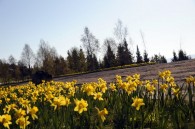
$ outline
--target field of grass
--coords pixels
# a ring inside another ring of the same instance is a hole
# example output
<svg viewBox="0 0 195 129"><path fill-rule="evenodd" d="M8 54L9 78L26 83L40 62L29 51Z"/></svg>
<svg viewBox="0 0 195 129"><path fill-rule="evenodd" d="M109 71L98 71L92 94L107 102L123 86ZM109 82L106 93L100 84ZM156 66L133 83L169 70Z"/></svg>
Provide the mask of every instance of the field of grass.
<svg viewBox="0 0 195 129"><path fill-rule="evenodd" d="M140 128L163 129L168 128L172 129L187 128L195 128L194 121L195 123L195 103L194 99L195 95L195 78L191 76L186 78L185 82L178 84L175 82L174 78L169 70L165 70L158 73L158 78L154 78L150 80L141 80L139 74L135 74L131 76L127 76L124 80L120 75L116 75L115 81L108 83L101 78L94 82L83 83L82 86L77 86L77 82L76 80L69 82L57 82L53 81L49 82L44 82L37 86L30 82L26 85L5 87L0 87L0 128L29 129L82 129L94 129L105 128L110 129L114 128L118 129L127 128Z"/></svg>

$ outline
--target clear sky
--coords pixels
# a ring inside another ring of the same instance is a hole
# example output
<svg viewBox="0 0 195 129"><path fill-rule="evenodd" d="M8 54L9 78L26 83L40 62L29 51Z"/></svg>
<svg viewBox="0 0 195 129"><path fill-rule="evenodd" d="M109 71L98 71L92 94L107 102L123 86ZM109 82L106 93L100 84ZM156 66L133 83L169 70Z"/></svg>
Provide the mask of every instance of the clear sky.
<svg viewBox="0 0 195 129"><path fill-rule="evenodd" d="M168 58L172 57L173 50L178 51L180 47L188 53L186 54L195 54L195 0L54 0L0 0L0 59L7 59L12 54L16 59L20 59L20 56L25 43L29 44L36 54L41 38L57 49L58 54L66 57L67 53L67 50L74 46L83 46L80 40L85 26L87 26L100 42L100 44L103 44L104 39L110 37L114 37L113 33L115 25L119 18L127 28L129 33L128 38L131 37L133 41L133 45L129 44L135 52L136 45L139 45L140 50L142 53L144 49L140 33L140 29L143 32L146 44L146 48L150 56L159 53L166 56Z"/></svg>

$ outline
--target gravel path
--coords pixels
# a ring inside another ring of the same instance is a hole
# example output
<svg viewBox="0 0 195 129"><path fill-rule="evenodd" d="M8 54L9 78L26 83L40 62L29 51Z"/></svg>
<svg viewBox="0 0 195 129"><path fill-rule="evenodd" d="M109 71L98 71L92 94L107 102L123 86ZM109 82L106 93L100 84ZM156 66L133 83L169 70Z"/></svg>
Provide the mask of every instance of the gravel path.
<svg viewBox="0 0 195 129"><path fill-rule="evenodd" d="M164 64L157 64L153 65L145 66L130 68L120 69L116 70L104 71L86 74L80 75L71 76L67 77L63 77L54 79L56 81L61 81L65 82L68 81L77 80L78 84L80 84L88 82L96 82L98 78L102 78L108 82L110 82L114 81L116 75L120 75L124 77L130 75L137 73L141 74L141 79L150 79L157 78L158 76L158 72L161 71L165 70L169 70L171 71L173 76L175 79L175 81L179 81L183 80L190 75L195 76L195 59L190 60L175 62Z"/></svg>

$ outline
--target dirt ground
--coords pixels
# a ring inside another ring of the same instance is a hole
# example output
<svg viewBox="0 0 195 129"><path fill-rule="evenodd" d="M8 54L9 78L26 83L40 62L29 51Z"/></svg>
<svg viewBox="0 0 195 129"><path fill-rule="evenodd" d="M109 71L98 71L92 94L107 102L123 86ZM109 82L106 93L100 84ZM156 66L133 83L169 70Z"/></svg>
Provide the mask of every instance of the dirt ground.
<svg viewBox="0 0 195 129"><path fill-rule="evenodd" d="M195 59L191 59L193 60L189 60L183 61L175 62L164 64L157 64L153 65L145 66L130 68L121 69L115 70L105 71L92 73L80 75L71 76L67 77L63 77L54 79L56 81L61 81L65 82L75 80L77 80L78 84L80 84L88 82L96 82L98 78L102 78L108 82L112 82L115 80L115 76L118 75L125 77L129 75L134 75L132 74L138 73L141 75L141 79L145 80L146 79L153 79L158 77L158 72L161 71L165 70L169 70L171 71L173 76L175 79L175 81L179 82L183 80L190 75L195 76Z"/></svg>

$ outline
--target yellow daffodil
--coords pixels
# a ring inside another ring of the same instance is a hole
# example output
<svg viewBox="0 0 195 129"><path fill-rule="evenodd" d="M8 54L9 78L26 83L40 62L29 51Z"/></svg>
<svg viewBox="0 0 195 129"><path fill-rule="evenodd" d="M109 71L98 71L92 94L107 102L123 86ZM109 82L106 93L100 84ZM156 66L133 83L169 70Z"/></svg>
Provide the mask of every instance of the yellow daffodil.
<svg viewBox="0 0 195 129"><path fill-rule="evenodd" d="M166 77L170 77L171 75L171 71L169 70L165 70L164 72Z"/></svg>
<svg viewBox="0 0 195 129"><path fill-rule="evenodd" d="M71 87L68 89L69 93L67 93L71 96L74 96L76 90L75 87Z"/></svg>
<svg viewBox="0 0 195 129"><path fill-rule="evenodd" d="M94 97L93 97L95 101L97 99L101 101L103 100L102 95L102 93L100 92L96 93L94 93Z"/></svg>
<svg viewBox="0 0 195 129"><path fill-rule="evenodd" d="M38 116L35 114L38 112L38 108L36 106L32 106L34 107L29 109L29 113L31 116L33 120L38 119Z"/></svg>
<svg viewBox="0 0 195 129"><path fill-rule="evenodd" d="M109 88L111 91L116 91L116 87L114 83L110 83Z"/></svg>
<svg viewBox="0 0 195 129"><path fill-rule="evenodd" d="M141 106L145 105L143 101L143 99L136 97L137 98L133 98L133 102L131 106L135 107L137 111L138 110L139 110Z"/></svg>
<svg viewBox="0 0 195 129"><path fill-rule="evenodd" d="M118 75L116 75L116 83L120 85L123 81L122 82L122 77Z"/></svg>
<svg viewBox="0 0 195 129"><path fill-rule="evenodd" d="M134 91L136 90L137 85L135 81L129 81L127 84L125 81L126 85L125 90L128 94L129 95Z"/></svg>
<svg viewBox="0 0 195 129"><path fill-rule="evenodd" d="M192 76L186 78L186 82L189 84L193 82L195 82L195 78Z"/></svg>
<svg viewBox="0 0 195 129"><path fill-rule="evenodd" d="M71 103L70 102L69 98L65 98L64 96L60 96L58 97L54 97L53 101L51 105L52 106L54 106L54 110L55 110L61 106L67 106Z"/></svg>
<svg viewBox="0 0 195 129"><path fill-rule="evenodd" d="M98 111L98 115L104 123L105 119L106 120L105 114L106 116L108 113L107 109L105 108L102 110L98 110L100 109L96 107L97 111Z"/></svg>
<svg viewBox="0 0 195 129"><path fill-rule="evenodd" d="M4 112L5 113L9 113L11 109L12 110L16 110L17 106L16 104L9 104L11 105L6 105L4 109L3 108Z"/></svg>
<svg viewBox="0 0 195 129"><path fill-rule="evenodd" d="M127 76L126 79L128 81L132 81L134 78L131 76Z"/></svg>
<svg viewBox="0 0 195 129"><path fill-rule="evenodd" d="M33 103L36 103L37 99L37 97L33 96L31 99Z"/></svg>
<svg viewBox="0 0 195 129"><path fill-rule="evenodd" d="M29 117L28 116L24 117L23 116L21 117L16 120L16 124L20 126L20 129L25 129L27 125L28 126L30 123L30 121L28 121Z"/></svg>
<svg viewBox="0 0 195 129"><path fill-rule="evenodd" d="M83 99L80 100L76 99L74 101L76 105L76 108L75 106L74 111L77 111L80 115L83 111L87 111L88 104L87 101L86 101Z"/></svg>
<svg viewBox="0 0 195 129"><path fill-rule="evenodd" d="M170 86L174 88L175 87L177 86L175 82L172 82L168 84L170 85Z"/></svg>
<svg viewBox="0 0 195 129"><path fill-rule="evenodd" d="M17 94L15 93L11 93L10 95L12 99L12 100L16 100L17 98Z"/></svg>
<svg viewBox="0 0 195 129"><path fill-rule="evenodd" d="M99 78L98 81L98 85L99 91L102 91L100 92L105 93L107 89L107 85L106 81L101 78Z"/></svg>
<svg viewBox="0 0 195 129"><path fill-rule="evenodd" d="M95 93L95 88L90 84L84 84L82 87L83 92L86 92L88 96L93 95L94 91Z"/></svg>
<svg viewBox="0 0 195 129"><path fill-rule="evenodd" d="M178 98L179 93L180 89L179 88L175 89L176 88L171 88L173 92L174 95Z"/></svg>
<svg viewBox="0 0 195 129"><path fill-rule="evenodd" d="M11 115L6 114L1 116L0 114L0 123L2 123L4 127L8 128L9 129L10 128L9 125L12 124L11 119Z"/></svg>
<svg viewBox="0 0 195 129"><path fill-rule="evenodd" d="M170 83L174 82L174 78L171 76L170 76L166 78L166 80L169 84Z"/></svg>
<svg viewBox="0 0 195 129"><path fill-rule="evenodd" d="M15 114L17 118L18 118L22 117L26 115L26 111L20 108L21 109L16 110L18 109L15 109Z"/></svg>
<svg viewBox="0 0 195 129"><path fill-rule="evenodd" d="M161 84L160 87L161 90L162 88L163 92L165 92L168 87L168 85L166 84Z"/></svg>
<svg viewBox="0 0 195 129"><path fill-rule="evenodd" d="M163 79L165 79L165 73L163 72L159 72L159 77Z"/></svg>
<svg viewBox="0 0 195 129"><path fill-rule="evenodd" d="M45 94L45 99L44 97L45 101L49 101L50 103L51 99L55 98L54 97L52 93L47 93L49 94Z"/></svg>
<svg viewBox="0 0 195 129"><path fill-rule="evenodd" d="M122 90L126 90L128 86L129 83L125 82L121 82L123 83L119 84L119 88L124 89Z"/></svg>
<svg viewBox="0 0 195 129"><path fill-rule="evenodd" d="M133 77L136 81L136 79L139 80L140 78L140 74L134 74Z"/></svg>
<svg viewBox="0 0 195 129"><path fill-rule="evenodd" d="M153 85L157 85L158 84L158 80L154 79L153 81L152 79L152 83Z"/></svg>
<svg viewBox="0 0 195 129"><path fill-rule="evenodd" d="M146 88L149 93L154 93L155 88L156 90L155 86L148 83L147 85L146 83Z"/></svg>
<svg viewBox="0 0 195 129"><path fill-rule="evenodd" d="M11 99L9 98L5 98L6 103L9 103Z"/></svg>
<svg viewBox="0 0 195 129"><path fill-rule="evenodd" d="M29 107L30 101L27 99L21 99L20 104L23 105L21 106L25 108Z"/></svg>
<svg viewBox="0 0 195 129"><path fill-rule="evenodd" d="M10 105L6 105L3 109L4 113L9 113L11 109Z"/></svg>

